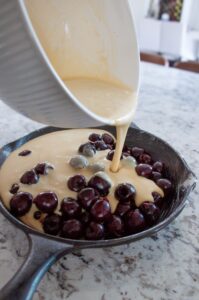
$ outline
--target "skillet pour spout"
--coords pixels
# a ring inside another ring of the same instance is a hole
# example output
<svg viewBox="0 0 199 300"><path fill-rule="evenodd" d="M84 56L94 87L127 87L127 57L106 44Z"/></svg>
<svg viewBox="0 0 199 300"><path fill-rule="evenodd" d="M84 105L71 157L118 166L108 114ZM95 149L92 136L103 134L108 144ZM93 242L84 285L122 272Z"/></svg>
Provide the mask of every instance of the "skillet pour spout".
<svg viewBox="0 0 199 300"><path fill-rule="evenodd" d="M37 231L23 223L10 214L10 213L4 206L2 201L0 201L0 211L9 221L22 230L26 234L29 241L29 251L24 263L13 277L0 291L0 300L31 300L36 289L42 278L51 266L61 257L77 249L104 247L114 246L137 241L137 240L148 237L162 229L174 220L178 216L185 206L188 200L188 196L195 187L196 183L196 177L183 158L169 144L157 137L140 129L133 125L129 130L127 135L126 144L132 147L135 146L142 147L151 154L155 160L160 160L167 165L169 174L168 175L174 184L175 188L169 200L165 205L164 209L156 225L139 233L119 238L114 239L94 241L80 240L74 240L64 239L60 237L54 237ZM0 167L4 162L9 154L30 140L43 135L63 129L52 127L47 127L33 132L15 141L4 146L0 151ZM114 128L108 126L104 126L99 128L115 134Z"/></svg>

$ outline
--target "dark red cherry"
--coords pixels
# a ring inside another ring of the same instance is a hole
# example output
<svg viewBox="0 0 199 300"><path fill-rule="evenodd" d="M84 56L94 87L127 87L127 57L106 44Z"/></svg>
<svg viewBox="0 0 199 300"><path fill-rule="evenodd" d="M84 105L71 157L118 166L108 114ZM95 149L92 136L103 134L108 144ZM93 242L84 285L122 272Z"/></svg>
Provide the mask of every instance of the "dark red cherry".
<svg viewBox="0 0 199 300"><path fill-rule="evenodd" d="M110 146L104 143L106 142L102 141L96 141L94 144L97 151L101 151L106 150L111 148L108 147Z"/></svg>
<svg viewBox="0 0 199 300"><path fill-rule="evenodd" d="M68 184L68 188L73 191L78 192L82 189L86 187L86 179L83 175L79 175L79 174L69 178L67 184Z"/></svg>
<svg viewBox="0 0 199 300"><path fill-rule="evenodd" d="M105 144L109 145L113 145L114 144L114 140L112 136L106 133L105 132L102 136L102 138Z"/></svg>
<svg viewBox="0 0 199 300"><path fill-rule="evenodd" d="M129 210L130 212L131 207L130 203L118 203L117 207L115 211L115 215L117 215L121 217L123 217Z"/></svg>
<svg viewBox="0 0 199 300"><path fill-rule="evenodd" d="M95 155L96 151L96 149L94 143L89 142L81 145L80 144L79 151L78 149L79 153L80 153L87 157L93 157Z"/></svg>
<svg viewBox="0 0 199 300"><path fill-rule="evenodd" d="M133 185L132 185L128 183L123 183L125 184L120 184L116 187L115 194L116 199L123 203L128 202L134 203L134 202L136 191Z"/></svg>
<svg viewBox="0 0 199 300"><path fill-rule="evenodd" d="M111 150L114 150L116 147L116 143L112 144L114 145L109 145L111 146Z"/></svg>
<svg viewBox="0 0 199 300"><path fill-rule="evenodd" d="M144 215L146 219L150 224L154 224L156 222L160 215L160 210L154 203L150 202L147 202L147 201L141 204L140 209Z"/></svg>
<svg viewBox="0 0 199 300"><path fill-rule="evenodd" d="M79 218L80 221L84 226L88 226L86 225L91 221L91 217L89 213L86 211L84 211Z"/></svg>
<svg viewBox="0 0 199 300"><path fill-rule="evenodd" d="M95 222L91 222L88 226L86 230L85 235L86 239L91 240L98 240L103 238L104 236L104 226L101 224Z"/></svg>
<svg viewBox="0 0 199 300"><path fill-rule="evenodd" d="M11 213L17 217L19 217L23 216L27 213L28 213L31 207L33 198L31 194L26 192L19 192L12 197L10 201L10 209Z"/></svg>
<svg viewBox="0 0 199 300"><path fill-rule="evenodd" d="M153 171L161 173L163 170L163 163L161 161L157 161L153 164L152 168L153 166Z"/></svg>
<svg viewBox="0 0 199 300"><path fill-rule="evenodd" d="M17 155L20 156L26 156L32 153L31 152L30 150L24 150L22 151Z"/></svg>
<svg viewBox="0 0 199 300"><path fill-rule="evenodd" d="M154 171L152 171L151 175L151 179L155 181L155 182L162 177L161 173Z"/></svg>
<svg viewBox="0 0 199 300"><path fill-rule="evenodd" d="M108 160L112 161L114 156L115 150L110 150L112 151L109 151L106 157L107 159ZM123 157L123 154L122 154L120 159L124 158Z"/></svg>
<svg viewBox="0 0 199 300"><path fill-rule="evenodd" d="M58 199L55 193L51 192L41 192L43 193L39 193L34 199L34 202L37 208L41 211L45 213L49 213L49 214L54 212L54 211L57 207L58 203Z"/></svg>
<svg viewBox="0 0 199 300"><path fill-rule="evenodd" d="M43 228L45 233L53 235L57 235L60 231L61 229L62 219L61 221L61 216L60 216L56 214L51 214L53 215L47 215L44 220L43 223Z"/></svg>
<svg viewBox="0 0 199 300"><path fill-rule="evenodd" d="M113 150L109 151L106 157L107 159L108 160L112 161L113 159L113 157L115 152L116 151Z"/></svg>
<svg viewBox="0 0 199 300"><path fill-rule="evenodd" d="M91 188L84 188L86 189L82 189L78 194L78 200L82 207L86 209L90 209L90 208L99 198L99 194L95 189Z"/></svg>
<svg viewBox="0 0 199 300"><path fill-rule="evenodd" d="M29 184L27 185L35 184L39 181L39 177L33 168L32 170L25 172L20 179L20 182L24 184Z"/></svg>
<svg viewBox="0 0 199 300"><path fill-rule="evenodd" d="M123 147L123 148L122 152L131 154L131 148L129 147L125 144Z"/></svg>
<svg viewBox="0 0 199 300"><path fill-rule="evenodd" d="M135 209L128 212L125 218L126 223L126 227L129 233L136 233L142 231L145 227L146 225L144 216L139 209Z"/></svg>
<svg viewBox="0 0 199 300"><path fill-rule="evenodd" d="M50 172L48 171L54 169L54 168L51 164L45 163L40 163L38 164L37 164L35 168L34 168L37 174L40 175L46 175Z"/></svg>
<svg viewBox="0 0 199 300"><path fill-rule="evenodd" d="M83 227L80 221L79 221L75 219L71 219L64 222L62 229L62 233L61 235L66 238L73 239L79 239L82 235L83 231Z"/></svg>
<svg viewBox="0 0 199 300"><path fill-rule="evenodd" d="M102 197L107 196L109 192L110 187L111 187L110 183L100 176L96 175L94 176L89 180L88 185L88 186L93 188L97 190Z"/></svg>
<svg viewBox="0 0 199 300"><path fill-rule="evenodd" d="M159 187L164 190L165 194L166 193L170 192L172 186L171 181L167 179L161 178L162 179L158 179L157 182L156 182Z"/></svg>
<svg viewBox="0 0 199 300"><path fill-rule="evenodd" d="M122 154L122 158L125 158L130 156L132 155L128 152L123 152Z"/></svg>
<svg viewBox="0 0 199 300"><path fill-rule="evenodd" d="M76 218L80 216L82 211L80 206L78 202L75 199L71 198L67 197L69 198L64 198L61 203L61 206L60 210L65 218Z"/></svg>
<svg viewBox="0 0 199 300"><path fill-rule="evenodd" d="M90 212L94 220L98 222L103 222L109 220L109 219L111 215L111 208L109 202L108 202L105 200L97 200L93 206L92 207Z"/></svg>
<svg viewBox="0 0 199 300"><path fill-rule="evenodd" d="M123 222L119 216L114 215L113 214L107 224L108 234L109 232L110 236L115 237L119 237L123 234L124 228Z"/></svg>
<svg viewBox="0 0 199 300"><path fill-rule="evenodd" d="M35 211L33 217L35 218L33 219L39 220L41 217L42 213L39 211Z"/></svg>
<svg viewBox="0 0 199 300"><path fill-rule="evenodd" d="M12 194L16 194L18 191L20 187L17 183L14 183L11 187L9 192Z"/></svg>
<svg viewBox="0 0 199 300"><path fill-rule="evenodd" d="M152 161L152 159L150 155L145 153L143 155L142 153L139 157L139 162L145 164L150 164Z"/></svg>
<svg viewBox="0 0 199 300"><path fill-rule="evenodd" d="M106 197L101 197L100 199L108 202L109 204L109 199Z"/></svg>
<svg viewBox="0 0 199 300"><path fill-rule="evenodd" d="M89 140L92 142L94 142L102 140L102 139L101 135L96 133L92 133L91 135L90 133Z"/></svg>
<svg viewBox="0 0 199 300"><path fill-rule="evenodd" d="M144 153L144 149L142 148L137 147L133 147L131 150L131 155L135 158L140 158L138 157Z"/></svg>
<svg viewBox="0 0 199 300"><path fill-rule="evenodd" d="M156 206L161 207L163 200L162 196L158 193L157 192L153 192L152 194L153 196L155 205L158 205Z"/></svg>
<svg viewBox="0 0 199 300"><path fill-rule="evenodd" d="M140 164L135 167L137 168L135 168L138 175L141 176L148 178L151 176L152 170L152 166L151 166L148 164Z"/></svg>

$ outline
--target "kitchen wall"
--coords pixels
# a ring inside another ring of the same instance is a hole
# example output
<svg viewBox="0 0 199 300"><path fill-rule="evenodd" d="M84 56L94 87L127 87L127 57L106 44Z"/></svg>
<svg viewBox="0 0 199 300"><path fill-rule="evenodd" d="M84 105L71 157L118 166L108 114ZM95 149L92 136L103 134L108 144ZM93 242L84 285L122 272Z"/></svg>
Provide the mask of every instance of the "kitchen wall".
<svg viewBox="0 0 199 300"><path fill-rule="evenodd" d="M175 48L176 44L179 50L163 51L165 53L178 56L178 55L185 59L192 59L199 58L199 18L198 16L199 12L199 0L186 0L185 4L185 8L183 16L183 20L184 20L181 32L175 34L172 29L167 29L172 31L172 35L171 35L168 30L167 37L163 37L161 34L162 39L162 43L166 45L171 45ZM151 0L130 0L135 19L137 29L138 39L141 49L149 49L142 45L147 45L147 40L148 34L146 29L143 33L143 28L147 29L142 25L148 22L143 19L147 14L148 8ZM194 33L198 36L198 44L195 44L195 40L192 38L192 34L190 30L194 30L198 31ZM151 42L153 46L157 44L153 41L151 36ZM149 46L150 50L157 52L156 50ZM153 28L153 35L156 35L156 30L155 32ZM170 22L170 27L174 26ZM173 36L173 40L168 37Z"/></svg>
<svg viewBox="0 0 199 300"><path fill-rule="evenodd" d="M130 1L132 8L135 19L136 25L138 35L139 37L140 29L140 24L142 20L147 13L148 8L150 1L151 0L130 0Z"/></svg>
<svg viewBox="0 0 199 300"><path fill-rule="evenodd" d="M144 17L145 15L146 17L148 7L150 2L150 0L130 0L134 14L137 28L138 33L139 35L140 29L140 23ZM192 5L191 11L189 19L189 28L198 29L199 31L199 16L198 18L199 12L199 0L192 0L193 4Z"/></svg>
<svg viewBox="0 0 199 300"><path fill-rule="evenodd" d="M192 8L190 16L189 25L191 29L198 29L199 31L199 0L193 0ZM133 2L135 1L133 0L132 0Z"/></svg>
<svg viewBox="0 0 199 300"><path fill-rule="evenodd" d="M137 31L137 32L139 36L140 30L140 24L142 20L146 15L148 8L148 7L150 0L130 0L130 1L132 8L135 19Z"/></svg>

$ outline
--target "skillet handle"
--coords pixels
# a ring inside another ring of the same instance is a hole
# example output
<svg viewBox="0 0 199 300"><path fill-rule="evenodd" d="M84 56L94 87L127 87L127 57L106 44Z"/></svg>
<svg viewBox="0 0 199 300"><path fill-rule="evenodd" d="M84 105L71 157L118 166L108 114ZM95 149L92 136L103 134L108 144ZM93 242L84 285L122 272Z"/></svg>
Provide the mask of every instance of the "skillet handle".
<svg viewBox="0 0 199 300"><path fill-rule="evenodd" d="M62 243L41 237L37 235L32 234L28 234L29 246L29 251L25 261L20 268L7 284L0 290L0 300L31 300L36 289L41 280L50 267L62 256L74 250L73 246L68 244Z"/></svg>

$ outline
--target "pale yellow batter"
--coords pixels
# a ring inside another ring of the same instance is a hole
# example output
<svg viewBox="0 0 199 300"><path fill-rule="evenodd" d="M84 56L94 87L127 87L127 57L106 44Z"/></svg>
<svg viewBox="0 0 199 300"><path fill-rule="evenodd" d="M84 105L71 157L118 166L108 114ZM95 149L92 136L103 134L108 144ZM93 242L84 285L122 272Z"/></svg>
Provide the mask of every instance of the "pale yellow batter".
<svg viewBox="0 0 199 300"><path fill-rule="evenodd" d="M77 154L80 144L87 142L90 134L94 132L101 134L105 131L94 129L77 129L73 130L61 131L45 135L35 139L27 143L12 153L4 163L0 171L0 194L6 206L9 210L10 200L13 195L9 191L13 183L18 183L20 186L20 191L30 192L34 198L38 193L46 191L54 191L57 195L60 202L55 212L59 213L60 203L64 197L77 197L77 193L68 189L67 184L68 178L76 174L82 174L89 180L92 175L94 174L89 167L85 169L79 170L72 168L69 164L70 158ZM130 183L136 188L136 198L135 196L136 205L138 206L144 201L153 201L152 192L157 191L160 195L164 196L163 192L153 181L137 175L134 167L126 165L123 167L123 161L120 162L119 170L116 174L110 171L110 161L105 158L109 150L97 151L96 155L92 158L88 158L90 164L96 162L100 162L105 165L105 171L112 181L112 185L110 193L107 197L110 201L112 212L114 212L118 202L114 196L115 187L121 183ZM20 184L20 177L27 171L35 167L37 163L48 162L54 166L54 169L49 171L49 175L41 175L38 183L30 185ZM21 220L41 231L43 231L41 223L33 218L33 214L37 209L34 203L29 211L25 216L21 217ZM31 154L27 156L18 156L19 152L26 149L31 150Z"/></svg>
<svg viewBox="0 0 199 300"><path fill-rule="evenodd" d="M134 93L128 88L121 84L117 84L100 80L79 78L65 80L65 83L72 92L81 102L84 105L90 110L99 116L109 119L119 123L125 123L130 118L132 118L132 115L135 110L136 106L136 99L137 101L136 93Z"/></svg>

